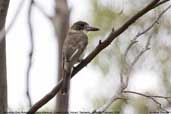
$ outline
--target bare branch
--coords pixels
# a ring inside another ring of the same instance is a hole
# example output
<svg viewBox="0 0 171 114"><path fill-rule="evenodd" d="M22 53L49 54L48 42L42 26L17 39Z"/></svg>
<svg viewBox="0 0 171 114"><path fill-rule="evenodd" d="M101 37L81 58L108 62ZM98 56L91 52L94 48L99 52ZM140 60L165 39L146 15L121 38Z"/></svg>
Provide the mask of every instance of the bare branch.
<svg viewBox="0 0 171 114"><path fill-rule="evenodd" d="M171 0L163 0L159 2L154 6L154 8L159 6Z"/></svg>
<svg viewBox="0 0 171 114"><path fill-rule="evenodd" d="M106 104L101 107L100 108L93 111L90 113L96 113L100 112L101 113L106 111L113 103L114 102L118 100L126 100L126 98L119 97L115 96L116 97L112 97L109 102L106 102L109 104Z"/></svg>
<svg viewBox="0 0 171 114"><path fill-rule="evenodd" d="M149 95L137 92L133 91L124 90L123 93L128 93L137 94L142 96L149 97L157 98L166 99L171 98L171 97L161 96L153 95Z"/></svg>
<svg viewBox="0 0 171 114"><path fill-rule="evenodd" d="M149 47L148 47L150 43L150 39L153 37L151 35L148 39L148 40L145 47L135 58L131 64L131 68L132 67L136 64L139 59L146 51L150 49Z"/></svg>
<svg viewBox="0 0 171 114"><path fill-rule="evenodd" d="M124 89L127 88L130 76L132 69L140 58L146 51L150 49L149 47L152 36L150 36L147 41L145 48L135 57L133 61L129 66L127 74L126 81L127 82L123 83L125 87L124 88ZM123 75L121 71L121 76L123 79L123 77L122 74Z"/></svg>
<svg viewBox="0 0 171 114"><path fill-rule="evenodd" d="M139 33L133 38L133 40L131 40L131 43L129 45L126 50L124 56L126 62L126 58L129 51L134 44L136 44L138 41L137 40L141 36L148 32L150 30L157 24L158 24L158 22L160 19L164 15L164 13L166 13L170 9L171 5L168 6L165 10L162 11L157 18L149 27L144 30L142 32ZM164 0L166 2L166 0ZM167 0L168 1L168 0ZM162 2L163 3L163 2Z"/></svg>
<svg viewBox="0 0 171 114"><path fill-rule="evenodd" d="M138 42L139 41L133 40L131 40L131 42L127 48L124 54L125 62L126 60L126 56L127 58L128 53L132 46Z"/></svg>
<svg viewBox="0 0 171 114"><path fill-rule="evenodd" d="M138 38L139 37L144 34L150 30L154 27L154 25L158 24L158 22L163 15L170 9L171 5L169 5L166 9L161 12L158 17L148 28L141 32L137 34L133 40L137 40Z"/></svg>
<svg viewBox="0 0 171 114"><path fill-rule="evenodd" d="M171 98L171 97L158 96L154 96L148 95L141 93L133 91L123 91L123 93L129 93L142 96L150 99L159 106L159 108L166 112L169 112L167 110L163 108L161 103L156 100L155 98L165 98L163 99Z"/></svg>
<svg viewBox="0 0 171 114"><path fill-rule="evenodd" d="M158 22L163 15L170 9L171 5L169 5L166 9L162 11L154 22L147 28L141 32L136 35L133 39L132 41L131 39L131 42L127 48L125 52L124 57L126 58L128 53L132 46L138 42L137 39L141 36L148 32L150 30L157 24L158 24ZM165 2L169 0L164 0L162 3L165 1Z"/></svg>
<svg viewBox="0 0 171 114"><path fill-rule="evenodd" d="M28 110L27 114L33 114L40 108L55 96L57 92L59 92L60 89L62 85L62 81L64 80L61 80L57 83L59 84L52 89L52 90L41 99L31 107L29 111Z"/></svg>
<svg viewBox="0 0 171 114"><path fill-rule="evenodd" d="M121 99L122 100L127 100L127 99L119 96L117 95L121 95L122 91L122 89L120 89L118 93L113 95L111 99L110 99L101 107L97 109L92 111L91 113L101 112L99 113L101 113L106 111L113 103L114 102L117 100Z"/></svg>
<svg viewBox="0 0 171 114"><path fill-rule="evenodd" d="M125 88L127 88L129 79L129 76L132 69L135 64L143 54L143 53L149 49L148 47L150 44L151 37L149 37L144 50L143 49L137 57L136 57L131 65L128 70L128 74L127 79L125 84L123 81L123 77L121 74L121 79L122 81L121 86L118 93L114 95L111 99L108 99L110 100L103 105L103 106L98 109L97 109L92 112L103 112L107 110L112 104L114 102L119 98L121 97L117 97L123 94L122 93Z"/></svg>
<svg viewBox="0 0 171 114"><path fill-rule="evenodd" d="M101 51L111 44L112 41L122 33L131 25L137 20L145 14L155 8L153 7L161 0L153 0L152 2L148 4L145 8L140 11L127 21L126 20L125 24L115 31L111 31L111 32L107 38L99 44L98 45L94 50L94 51L89 54L80 64L75 67L72 73L72 77L83 68L89 63L91 62L94 57L98 55ZM53 95L49 97L46 97L47 95L39 101L31 108L30 109L27 114L34 113L42 106L45 104L56 95L56 93L59 92L63 80L60 80L59 82L53 90L47 94ZM53 91L53 92L57 92L54 94L50 93Z"/></svg>
<svg viewBox="0 0 171 114"><path fill-rule="evenodd" d="M116 94L106 103L101 107L100 108L93 111L94 112L102 112L106 111L113 102L119 97L116 96L119 95L118 96L122 94L122 92L126 87L127 89L129 78L131 76L129 76L132 70L132 69L140 58L146 51L150 49L149 47L152 36L149 36L149 37L146 44L144 49L137 55L131 64L128 69L126 82L124 84L123 75L123 70L122 68L121 75L121 84L120 93L118 94L116 95ZM126 59L128 52L132 46L136 43L138 42L136 41L138 37L144 34L150 30L158 21L162 16L171 6L168 7L161 13L160 14L158 17L151 26L146 29L142 32L136 35L136 37L131 41L130 46L129 44L124 54L124 62L126 62ZM152 98L153 101L157 103L160 107L160 108L164 110L161 106L161 104L154 99Z"/></svg>
<svg viewBox="0 0 171 114"><path fill-rule="evenodd" d="M112 31L106 39L107 40L105 40L95 48L93 52L92 52L87 56L85 60L84 60L73 70L72 75L73 76L84 67L96 56L104 49L111 44L112 41L122 33L131 25L137 20L145 14L153 9L153 6L159 2L161 0L153 0L152 2L143 9L140 11L127 21L126 20L125 24L118 29L114 31Z"/></svg>
<svg viewBox="0 0 171 114"><path fill-rule="evenodd" d="M33 32L33 28L31 20L32 16L31 15L34 2L35 1L31 0L29 5L28 12L28 27L29 25L28 29L29 27L30 37L30 46L31 44L30 48L29 57L29 61L27 70L26 75L26 93L29 103L29 107L32 107L32 103L30 93L30 74L33 60L32 59L34 51L34 45Z"/></svg>

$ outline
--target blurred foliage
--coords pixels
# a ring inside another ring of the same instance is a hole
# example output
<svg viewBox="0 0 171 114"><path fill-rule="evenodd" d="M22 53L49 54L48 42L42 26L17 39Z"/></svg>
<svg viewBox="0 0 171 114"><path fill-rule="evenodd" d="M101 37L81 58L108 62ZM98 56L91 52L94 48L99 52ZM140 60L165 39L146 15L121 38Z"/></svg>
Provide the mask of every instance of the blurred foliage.
<svg viewBox="0 0 171 114"><path fill-rule="evenodd" d="M134 108L135 106L135 109L137 113L138 114L149 114L150 113L149 110L149 106L147 104L147 99L146 99L142 97L138 98L131 99L129 100L129 104L131 104Z"/></svg>
<svg viewBox="0 0 171 114"><path fill-rule="evenodd" d="M166 8L167 4L150 12L144 16L135 23L130 27L121 35L108 47L104 50L97 56L93 62L93 65L99 67L103 73L104 76L111 76L112 78L112 73L117 72L117 70L121 71L121 69L127 69L128 66L142 49L145 45L148 37L152 35L152 40L150 44L150 51L146 54L141 57L135 67L133 71L141 71L141 69L145 69L157 72L160 82L159 86L158 95L160 95L171 96L171 88L170 90L171 84L170 78L171 70L171 58L169 54L171 53L171 42L170 38L171 34L171 21L169 17L171 16L171 11L166 12L163 16L154 27L150 31L138 38L138 43L132 47L128 54L127 61L123 60L125 50L133 38L140 32L141 32L150 26L162 11ZM136 1L130 0L123 2L124 6L119 9L115 7L117 2L116 1L114 6L112 0L104 0L102 3L101 0L91 0L92 10L91 14L93 24L100 28L100 31L95 34L91 34L90 37L91 37L89 49L93 49L98 45L98 41L101 40L103 41L112 29L112 28L116 29L121 26L124 22L146 5L150 2L146 0L140 0ZM128 104L133 106L139 114L146 114L150 111L157 111L151 109L147 104L147 100L141 97L138 99L129 99ZM120 112L125 105L125 101L119 100L113 104L109 110L112 111L118 111ZM107 101L108 97L104 98L93 100L95 107L99 107L103 105ZM108 4L103 4L104 2L108 2ZM162 87L164 87L164 90L161 90ZM109 92L108 90L105 91Z"/></svg>
<svg viewBox="0 0 171 114"><path fill-rule="evenodd" d="M105 39L107 35L108 35L112 28L114 28L119 26L121 25L117 25L123 22L123 21L128 17L124 15L123 16L122 11L119 11L111 10L111 8L107 6L104 6L101 4L96 0L92 0L93 12L92 11L93 18L92 18L94 25L95 25L100 28L100 31L98 33L94 34L90 34L90 37L92 37L90 43L90 48L88 49L93 49L98 43L97 41ZM106 54L100 54L100 56L97 56L95 60L94 61L94 65L98 64L102 70L104 74L110 73L109 72L110 68L109 67L111 67L111 64L115 64L114 59L116 60L118 60L114 58L117 57L115 58L120 58L121 53L119 48L121 48L118 46L119 42L120 41L116 40L114 46L112 43L110 47L111 48L107 48L104 53ZM114 57L113 56L113 55L117 55ZM93 43L96 42L96 44ZM108 59L103 59L106 58ZM110 66L109 65L110 63Z"/></svg>
<svg viewBox="0 0 171 114"><path fill-rule="evenodd" d="M101 97L99 98L94 98L93 101L93 106L97 108L101 106L105 103L107 99L105 97Z"/></svg>
<svg viewBox="0 0 171 114"><path fill-rule="evenodd" d="M110 111L108 112L116 112L120 113L122 109L123 106L126 105L127 101L123 99L118 99L120 100L115 101L110 107L108 110Z"/></svg>

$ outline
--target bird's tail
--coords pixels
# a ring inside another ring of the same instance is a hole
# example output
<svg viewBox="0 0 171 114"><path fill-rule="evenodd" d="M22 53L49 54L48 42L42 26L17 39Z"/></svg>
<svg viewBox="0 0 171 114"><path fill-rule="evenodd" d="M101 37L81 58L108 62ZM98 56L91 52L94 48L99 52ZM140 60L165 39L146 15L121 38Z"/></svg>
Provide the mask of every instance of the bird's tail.
<svg viewBox="0 0 171 114"><path fill-rule="evenodd" d="M63 77L63 81L62 85L61 92L63 95L68 94L69 88L70 90L70 86L71 72L71 68L69 67L69 63L68 65L66 61L63 68L63 75L62 73Z"/></svg>

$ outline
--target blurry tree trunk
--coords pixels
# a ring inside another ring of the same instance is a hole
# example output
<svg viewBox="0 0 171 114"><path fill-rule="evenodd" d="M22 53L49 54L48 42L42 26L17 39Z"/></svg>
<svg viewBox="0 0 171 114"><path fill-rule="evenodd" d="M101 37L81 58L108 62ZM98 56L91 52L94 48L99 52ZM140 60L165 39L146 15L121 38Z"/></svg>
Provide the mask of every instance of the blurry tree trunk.
<svg viewBox="0 0 171 114"><path fill-rule="evenodd" d="M6 65L6 44L5 35L3 39L0 43L0 114L3 114L3 112L7 112L7 80ZM7 12L9 3L9 0L0 0L0 30L2 30L4 28L6 19Z"/></svg>
<svg viewBox="0 0 171 114"><path fill-rule="evenodd" d="M61 78L62 74L61 69L62 71L61 67L62 63L62 49L63 43L65 39L69 26L69 10L67 2L67 0L56 0L56 14L54 18L54 25L56 33L58 40L57 39L58 45L58 78L57 76L58 80L58 82ZM57 97L56 107L56 111L61 112L67 112L68 110L69 100L69 96L65 96L58 94Z"/></svg>

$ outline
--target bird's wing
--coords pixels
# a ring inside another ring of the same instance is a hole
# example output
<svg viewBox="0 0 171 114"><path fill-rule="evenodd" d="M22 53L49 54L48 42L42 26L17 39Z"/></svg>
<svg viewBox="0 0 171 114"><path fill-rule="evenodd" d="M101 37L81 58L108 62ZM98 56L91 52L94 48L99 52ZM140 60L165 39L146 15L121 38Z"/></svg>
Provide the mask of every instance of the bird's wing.
<svg viewBox="0 0 171 114"><path fill-rule="evenodd" d="M64 41L63 54L65 56L68 61L73 61L73 64L75 64L75 61L76 63L86 47L88 43L88 39L86 35L85 34L75 33L69 33L67 37L66 38L65 43Z"/></svg>
<svg viewBox="0 0 171 114"><path fill-rule="evenodd" d="M88 43L88 39L86 35L85 34L69 33L66 38L64 42L62 53L63 53L63 83L61 91L62 94L67 94L67 93L69 89L70 81L70 77L71 75L70 74L73 66L77 61L78 63L79 58L86 47L87 43Z"/></svg>
<svg viewBox="0 0 171 114"><path fill-rule="evenodd" d="M76 48L70 57L69 56L69 61L73 61L72 60L75 56L75 54L76 56L79 51L78 47L77 50Z"/></svg>

